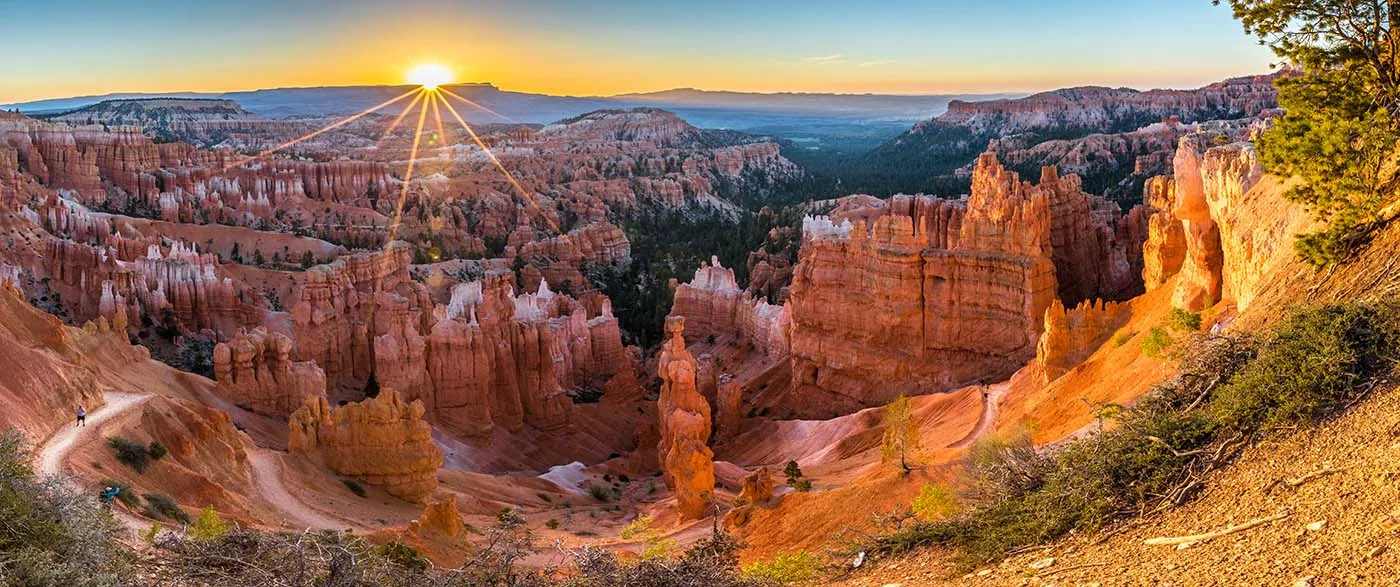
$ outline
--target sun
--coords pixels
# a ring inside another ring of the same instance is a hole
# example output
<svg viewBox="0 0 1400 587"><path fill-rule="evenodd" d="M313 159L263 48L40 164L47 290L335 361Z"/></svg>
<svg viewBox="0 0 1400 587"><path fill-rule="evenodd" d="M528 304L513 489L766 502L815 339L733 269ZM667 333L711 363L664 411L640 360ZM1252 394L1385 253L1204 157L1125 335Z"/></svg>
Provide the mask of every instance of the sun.
<svg viewBox="0 0 1400 587"><path fill-rule="evenodd" d="M451 70L444 66L436 64L420 64L409 70L406 76L406 81L412 84L420 85L424 88L431 90L453 81L453 74Z"/></svg>

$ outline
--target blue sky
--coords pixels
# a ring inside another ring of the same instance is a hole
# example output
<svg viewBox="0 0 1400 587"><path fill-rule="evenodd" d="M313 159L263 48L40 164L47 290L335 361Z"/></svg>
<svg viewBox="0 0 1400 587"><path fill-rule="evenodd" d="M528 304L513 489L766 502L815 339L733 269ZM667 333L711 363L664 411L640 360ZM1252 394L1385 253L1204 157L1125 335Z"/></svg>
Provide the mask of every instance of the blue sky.
<svg viewBox="0 0 1400 587"><path fill-rule="evenodd" d="M5 3L0 34L0 102L121 91L229 90L268 87L402 82L402 73L417 63L438 62L453 68L461 81L491 81L507 89L564 94L593 95L687 87L757 91L811 91L913 93L1028 91L1075 85L1126 85L1143 88L1196 86L1225 77L1266 72L1272 57L1243 32L1227 8L1212 6L1208 0L1091 0L1048 2L1017 0L970 2L896 0L879 2L768 1L654 2L537 0L509 2L264 0L220 2L55 0Z"/></svg>

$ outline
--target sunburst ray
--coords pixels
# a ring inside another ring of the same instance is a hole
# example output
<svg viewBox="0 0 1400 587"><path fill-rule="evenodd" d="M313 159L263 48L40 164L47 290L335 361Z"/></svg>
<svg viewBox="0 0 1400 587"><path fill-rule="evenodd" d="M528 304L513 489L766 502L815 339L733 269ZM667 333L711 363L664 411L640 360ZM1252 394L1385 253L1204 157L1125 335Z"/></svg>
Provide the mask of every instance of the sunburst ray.
<svg viewBox="0 0 1400 587"><path fill-rule="evenodd" d="M422 88L419 88L415 97L404 110L400 113L375 143L380 143L390 136L401 122L428 93L428 91Z"/></svg>
<svg viewBox="0 0 1400 587"><path fill-rule="evenodd" d="M408 97L419 89L414 89L406 92L361 112L345 118L337 122L320 129L243 159L237 162L224 166L220 171L225 171L251 162L260 159L344 125Z"/></svg>
<svg viewBox="0 0 1400 587"><path fill-rule="evenodd" d="M522 199L537 212L542 219L558 234L564 233L557 223L541 209L534 199L524 188L514 176L501 162L491 150L449 102L444 100L443 103L452 115L472 139L477 146L481 148L488 158L514 188Z"/></svg>
<svg viewBox="0 0 1400 587"><path fill-rule="evenodd" d="M441 87L437 89L447 95L455 98L472 107L502 119L509 122L515 122L511 118L488 108L476 102L459 95L445 88Z"/></svg>
<svg viewBox="0 0 1400 587"><path fill-rule="evenodd" d="M435 91L433 91L430 100L432 105L434 118L438 136L438 146L442 147L448 144L442 121L442 117L439 102L444 99Z"/></svg>

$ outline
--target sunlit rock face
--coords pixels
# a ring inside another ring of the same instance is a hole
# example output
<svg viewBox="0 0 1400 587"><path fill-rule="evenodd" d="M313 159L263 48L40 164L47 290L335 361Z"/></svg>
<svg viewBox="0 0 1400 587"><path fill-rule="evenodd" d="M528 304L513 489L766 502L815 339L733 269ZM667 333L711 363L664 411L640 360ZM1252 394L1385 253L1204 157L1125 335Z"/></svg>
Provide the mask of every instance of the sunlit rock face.
<svg viewBox="0 0 1400 587"><path fill-rule="evenodd" d="M185 242L164 240L155 234L141 235L109 215L94 212L77 202L50 193L34 212L37 222L51 231L43 237L37 257L28 258L19 251L12 251L13 258L31 273L49 278L48 286L60 294L66 307L76 319L88 320L101 316L115 322L121 313L128 325L158 324L184 334L209 329L235 332L240 328L259 325L263 312L249 303L248 287L227 275L216 255L198 252Z"/></svg>
<svg viewBox="0 0 1400 587"><path fill-rule="evenodd" d="M1172 300L1175 307L1195 311L1227 300L1243 311L1261 291L1263 277L1293 257L1292 236L1309 231L1312 221L1303 206L1265 200L1258 187L1265 178L1251 143L1222 141L1219 134L1201 133L1182 138L1177 151L1173 178L1154 178L1148 187L1163 186L1160 193L1148 193L1156 210L1146 250L1154 252L1145 268L1144 279L1152 286L1179 272ZM1184 248L1178 271L1174 271L1179 248ZM1276 190L1277 186L1270 184L1263 191Z"/></svg>
<svg viewBox="0 0 1400 587"><path fill-rule="evenodd" d="M1278 74L1229 79L1192 90L1160 90L1140 91L1124 88L1086 87L1061 89L1037 94L1025 98L968 102L957 100L951 102L945 114L924 124L958 125L979 133L989 131L1007 135L1037 130L1071 127L1103 132L1126 126L1134 128L1174 116L1186 122L1255 116L1275 106L1277 92L1272 83Z"/></svg>
<svg viewBox="0 0 1400 587"><path fill-rule="evenodd" d="M733 270L722 266L717 257L712 257L709 263L702 263L691 282L676 285L670 316L685 316L688 331L692 338L727 337L740 342L751 343L761 355L774 359L785 357L789 351L787 336L788 320L787 307L769 304L766 299L755 299L747 292L737 286Z"/></svg>
<svg viewBox="0 0 1400 587"><path fill-rule="evenodd" d="M1034 365L1042 383L1049 383L1084 361L1110 337L1128 318L1128 305L1114 302L1086 301L1073 308L1066 308L1058 299L1046 311L1043 332L1037 345Z"/></svg>
<svg viewBox="0 0 1400 587"><path fill-rule="evenodd" d="M1143 205L1140 210L1148 219L1148 230L1143 246L1143 257L1142 278L1146 290L1154 290L1180 271L1186 257L1186 236L1180 220L1175 216L1176 188L1175 179L1167 176L1157 176L1148 180L1144 187Z"/></svg>
<svg viewBox="0 0 1400 587"><path fill-rule="evenodd" d="M714 486L713 452L707 445L711 432L711 407L696 386L698 363L686 349L683 335L686 319L678 316L666 319L667 341L658 360L658 374L663 382L657 405L659 438L658 455L666 483L676 493L679 512L683 519L696 519L706 515Z"/></svg>
<svg viewBox="0 0 1400 587"><path fill-rule="evenodd" d="M804 238L790 296L789 332L795 393L815 399L807 409L818 415L885 403L898 395L934 392L1009 374L1034 357L1046 311L1056 299L1120 298L1140 288L1130 257L1134 247L1120 240L1122 216L1116 207L1081 191L1077 176L1059 176L1053 168L1044 169L1039 185L1023 181L988 153L978 161L969 198L957 201L900 195L878 204L841 208L831 217L810 218L804 222Z"/></svg>
<svg viewBox="0 0 1400 587"><path fill-rule="evenodd" d="M383 487L390 494L408 501L423 502L437 489L437 471L443 464L443 452L432 442L430 425L422 419L424 412L421 402L405 403L396 391L385 388L375 397L333 409L324 398L311 398L290 417L288 447L292 452L307 454L321 459L332 471Z"/></svg>

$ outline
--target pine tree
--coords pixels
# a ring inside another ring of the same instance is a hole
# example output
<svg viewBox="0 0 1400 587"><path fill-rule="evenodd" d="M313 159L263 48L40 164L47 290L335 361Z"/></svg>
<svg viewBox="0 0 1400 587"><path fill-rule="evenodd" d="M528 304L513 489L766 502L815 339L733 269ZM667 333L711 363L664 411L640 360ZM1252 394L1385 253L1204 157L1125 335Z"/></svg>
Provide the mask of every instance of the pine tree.
<svg viewBox="0 0 1400 587"><path fill-rule="evenodd" d="M1290 199L1304 204L1328 227L1319 232L1299 235L1295 246L1300 256L1318 267L1345 261L1390 219L1379 215L1400 189L1400 180L1394 160L1400 138L1400 18L1388 0L1228 0L1236 18L1286 63L1302 68L1300 74L1277 80L1279 105L1287 112L1257 143L1262 163L1270 172L1303 180L1285 194Z"/></svg>

